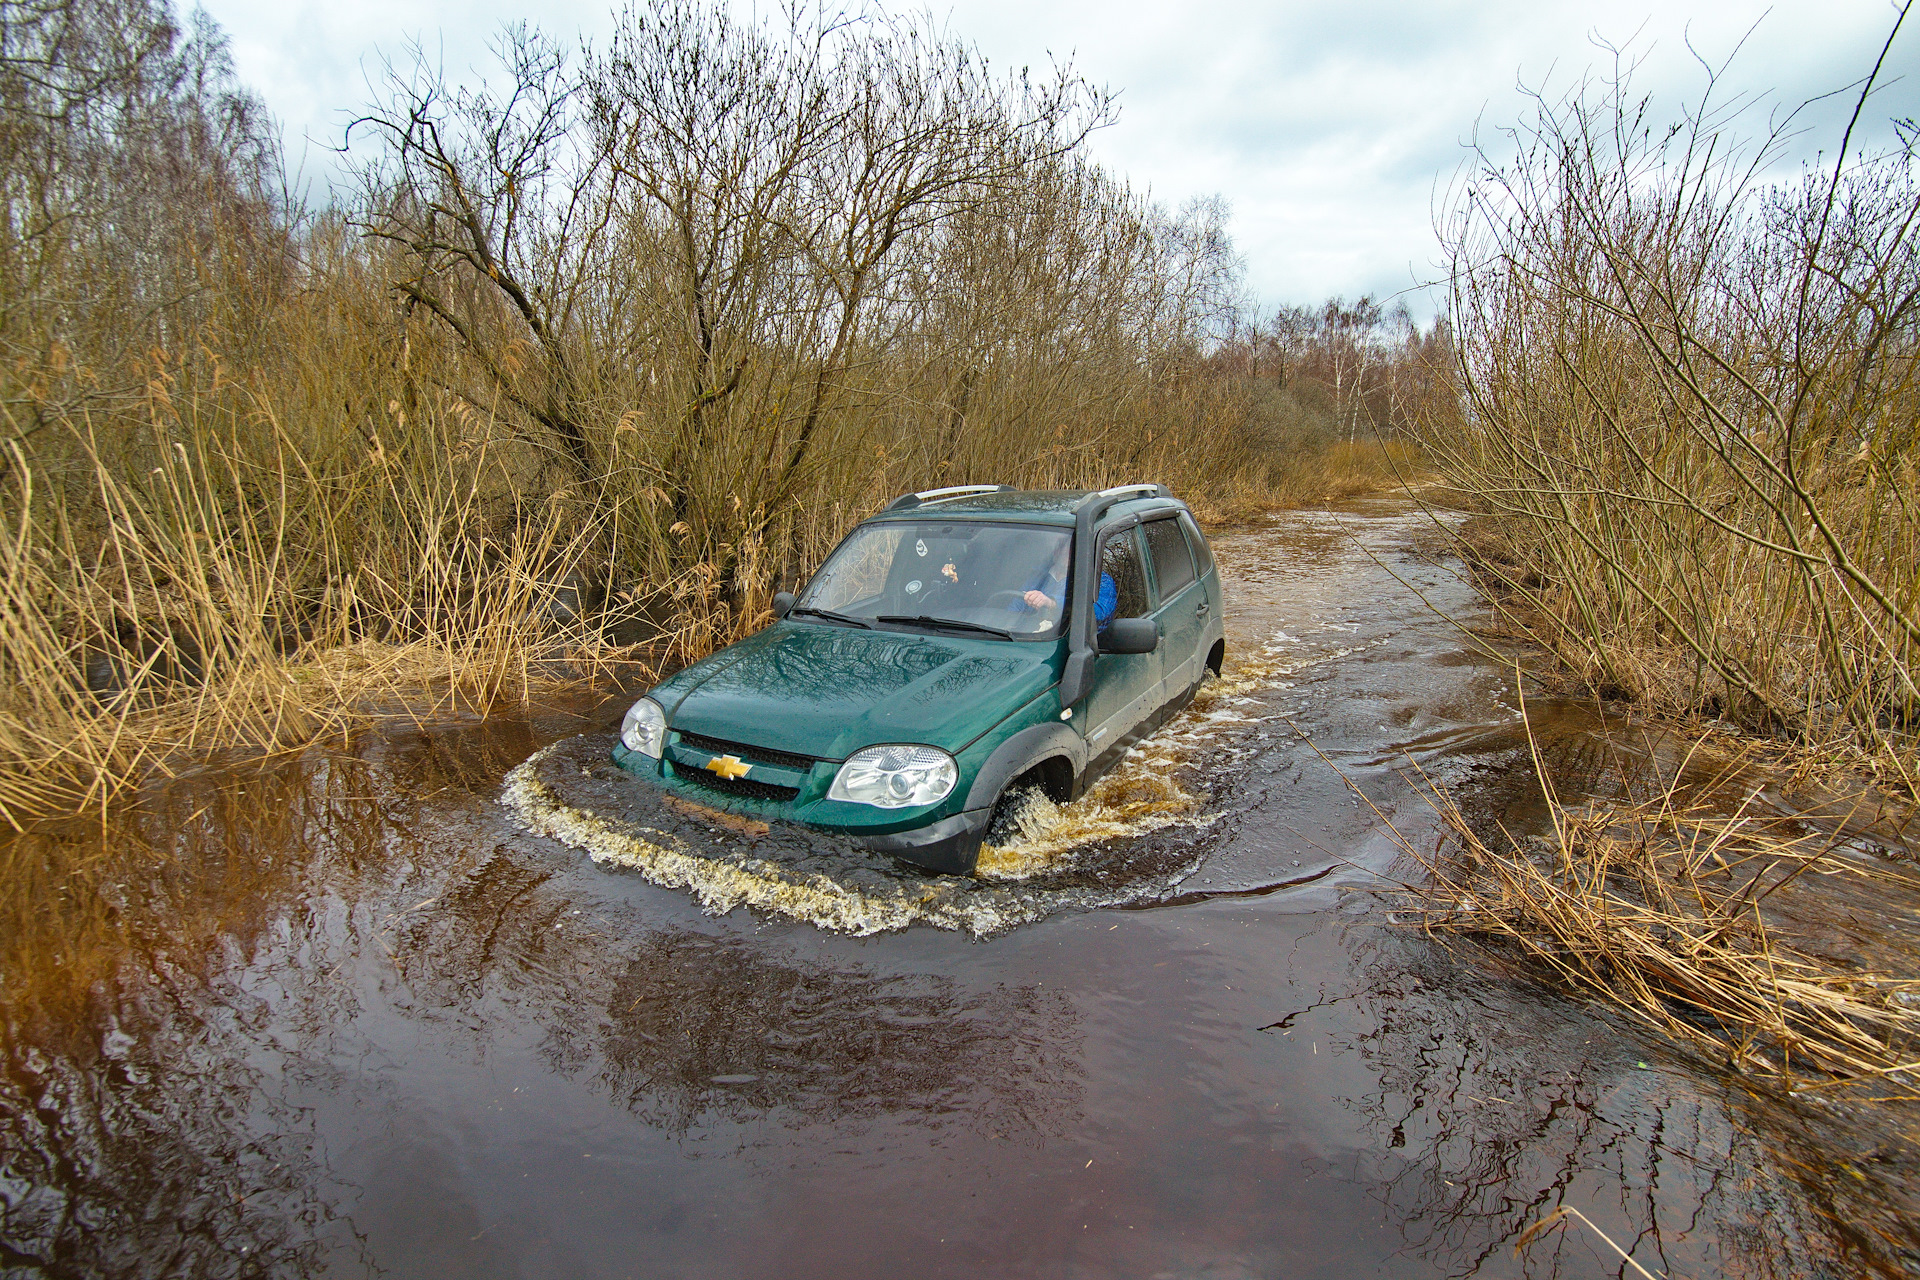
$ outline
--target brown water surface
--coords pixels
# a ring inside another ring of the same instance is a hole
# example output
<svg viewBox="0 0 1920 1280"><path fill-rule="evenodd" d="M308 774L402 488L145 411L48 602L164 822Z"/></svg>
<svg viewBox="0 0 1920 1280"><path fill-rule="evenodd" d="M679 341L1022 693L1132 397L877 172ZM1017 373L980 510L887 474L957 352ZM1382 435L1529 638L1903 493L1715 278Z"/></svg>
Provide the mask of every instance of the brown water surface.
<svg viewBox="0 0 1920 1280"><path fill-rule="evenodd" d="M814 841L668 821L596 767L625 698L388 736L361 749L182 782L133 813L15 841L10 865L78 868L9 907L0 1096L0 1269L17 1276L993 1276L1077 1277L1612 1276L1636 1273L1578 1223L1513 1249L1520 1232L1560 1205L1576 1207L1655 1275L1840 1275L1920 1269L1913 1154L1896 1111L1780 1097L1602 1012L1541 989L1497 954L1395 928L1378 889L1408 869L1378 820L1316 748L1411 838L1432 839L1432 816L1402 775L1409 760L1510 824L1538 818L1510 669L1474 654L1434 608L1470 620L1480 606L1445 564L1421 557L1427 518L1398 501L1285 515L1217 541L1229 593L1229 673L1081 805L1045 811L973 881L935 881ZM1603 789L1620 773L1603 718L1576 706L1540 705L1534 721L1567 788ZM1842 897L1813 931L1871 949L1915 928L1913 904Z"/></svg>

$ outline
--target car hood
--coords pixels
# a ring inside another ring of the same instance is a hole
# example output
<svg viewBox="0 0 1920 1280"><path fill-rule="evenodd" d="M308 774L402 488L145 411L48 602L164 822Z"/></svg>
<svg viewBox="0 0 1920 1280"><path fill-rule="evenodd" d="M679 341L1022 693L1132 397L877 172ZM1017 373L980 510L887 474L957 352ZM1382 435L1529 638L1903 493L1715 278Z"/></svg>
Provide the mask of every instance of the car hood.
<svg viewBox="0 0 1920 1280"><path fill-rule="evenodd" d="M877 742L918 742L956 752L1058 680L1059 645L970 639L780 621L752 637L684 669L654 690L674 729L826 759L838 759Z"/></svg>

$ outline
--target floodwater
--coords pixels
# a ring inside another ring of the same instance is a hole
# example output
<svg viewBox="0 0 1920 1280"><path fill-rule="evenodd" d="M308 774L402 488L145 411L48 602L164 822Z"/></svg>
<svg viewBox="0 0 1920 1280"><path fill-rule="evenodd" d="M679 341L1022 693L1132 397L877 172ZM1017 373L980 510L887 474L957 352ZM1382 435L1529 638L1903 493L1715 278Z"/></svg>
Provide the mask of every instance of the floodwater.
<svg viewBox="0 0 1920 1280"><path fill-rule="evenodd" d="M1482 608L1441 560L1426 516L1395 500L1278 517L1215 542L1228 585L1229 672L1085 802L1038 809L977 880L933 880L826 844L660 812L599 764L625 698L386 736L361 748L187 782L101 825L16 841L12 865L61 842L82 871L35 912L13 911L0 1098L0 1272L22 1276L1251 1277L1636 1276L1600 1232L1655 1276L1833 1276L1920 1271L1915 1149L1887 1113L1770 1093L1612 1015L1538 987L1501 955L1396 926L1389 890L1410 867L1366 797L1408 840L1432 842L1434 818L1406 776L1410 764L1512 825L1538 818L1511 669L1474 651L1454 626ZM1604 773L1600 716L1546 702L1533 715L1567 787ZM1584 1214L1524 1243L1526 1229L1562 1205Z"/></svg>

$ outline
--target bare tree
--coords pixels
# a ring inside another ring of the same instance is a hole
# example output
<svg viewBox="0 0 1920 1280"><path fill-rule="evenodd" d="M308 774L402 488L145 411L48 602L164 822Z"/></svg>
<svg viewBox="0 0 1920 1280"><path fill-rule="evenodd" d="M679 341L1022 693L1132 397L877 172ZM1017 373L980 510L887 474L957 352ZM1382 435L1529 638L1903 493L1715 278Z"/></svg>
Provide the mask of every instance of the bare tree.
<svg viewBox="0 0 1920 1280"><path fill-rule="evenodd" d="M1911 126L1901 124L1893 148L1863 155L1851 143L1887 54L1883 46L1830 168L1780 180L1773 171L1790 116L1741 141L1739 105L1720 106L1717 77L1674 127L1657 129L1626 68L1555 100L1539 98L1513 163L1485 161L1455 207L1451 311L1461 327L1456 368L1470 408L1462 434L1430 437L1429 446L1501 519L1517 559L1496 572L1533 605L1548 640L1601 690L1733 717L1760 728L1815 736L1842 733L1874 748L1911 787L1920 646L1920 508L1914 504L1915 397L1920 385L1920 199Z"/></svg>
<svg viewBox="0 0 1920 1280"><path fill-rule="evenodd" d="M675 444L675 457L703 450L707 409L736 390L753 349L768 347L805 366L780 439L768 438L771 504L791 496L826 415L837 406L874 312L888 308L887 271L904 244L923 245L940 224L1030 177L1048 159L1068 152L1108 116L1108 100L1064 69L1045 82L997 79L969 47L930 34L926 19L789 17L784 31L737 27L721 11L665 0L624 15L610 56L596 65L596 128L643 203L636 216L659 224L700 377L688 404L689 439Z"/></svg>
<svg viewBox="0 0 1920 1280"><path fill-rule="evenodd" d="M277 170L259 100L235 86L224 37L202 17L182 31L165 7L142 0L0 0L0 367L0 406L13 440L27 441L86 407L112 417L146 382L132 362L157 345L177 349L205 318L209 282L222 272L216 241L232 233L255 239L259 256L232 265L270 288L278 272L273 241L281 212L267 194Z"/></svg>
<svg viewBox="0 0 1920 1280"><path fill-rule="evenodd" d="M581 147L589 135L575 127L574 104L580 91L563 48L523 25L506 29L495 46L508 83L502 94L450 87L418 51L408 72L389 71L387 101L349 126L373 131L384 146L364 168L367 210L359 222L369 236L401 250L391 285L409 304L423 309L448 330L486 382L480 390L458 388L477 404L506 400L545 433L578 482L597 485L600 473L585 412L575 324L610 220L613 196L606 154ZM530 348L531 362L516 354Z"/></svg>
<svg viewBox="0 0 1920 1280"><path fill-rule="evenodd" d="M1147 341L1156 350L1181 353L1188 361L1211 349L1230 330L1242 308L1241 288L1245 262L1234 249L1228 230L1230 211L1225 199L1216 195L1192 198L1175 216L1156 209L1152 223L1152 242L1158 261L1140 277L1150 292L1146 302L1150 332Z"/></svg>

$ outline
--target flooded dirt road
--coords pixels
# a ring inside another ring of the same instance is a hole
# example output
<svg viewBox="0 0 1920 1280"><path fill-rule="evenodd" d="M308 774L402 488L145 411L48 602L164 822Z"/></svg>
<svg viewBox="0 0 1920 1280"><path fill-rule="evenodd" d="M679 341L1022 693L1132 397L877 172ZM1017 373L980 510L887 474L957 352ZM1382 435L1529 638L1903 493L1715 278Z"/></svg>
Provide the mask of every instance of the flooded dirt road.
<svg viewBox="0 0 1920 1280"><path fill-rule="evenodd" d="M18 1276L1106 1277L1637 1276L1578 1222L1514 1248L1522 1231L1561 1205L1574 1206L1654 1275L1895 1275L1920 1265L1910 1222L1911 1151L1865 1144L1844 1162L1814 1155L1825 1113L1763 1093L1616 1018L1543 991L1484 951L1394 927L1379 889L1407 867L1348 779L1413 839L1432 839L1433 818L1402 775L1408 758L1524 824L1535 800L1512 776L1524 752L1510 670L1473 654L1432 606L1466 619L1477 604L1444 565L1421 557L1426 520L1400 501L1285 515L1216 543L1229 588L1229 673L1086 805L1038 813L979 881L942 883L698 823L636 839L634 814L586 823L595 796L619 805L576 735L611 733L626 699L391 737L353 757L321 756L179 787L110 830L116 876L98 885L98 929L40 945L31 971L7 974L15 1016L0 1087L0 1269ZM504 792L510 770L554 747Z"/></svg>

